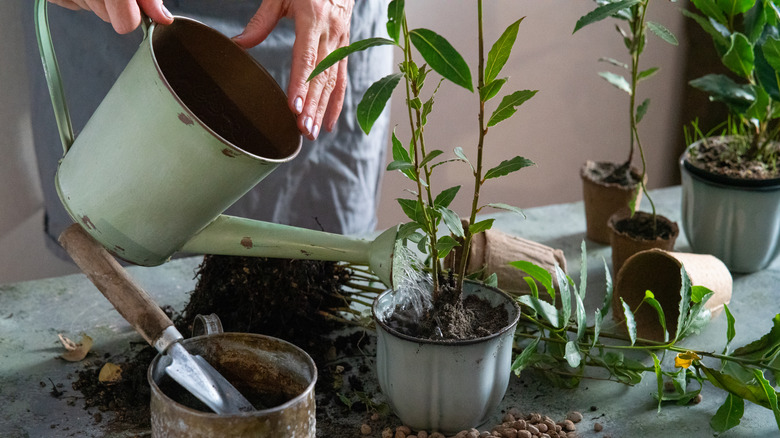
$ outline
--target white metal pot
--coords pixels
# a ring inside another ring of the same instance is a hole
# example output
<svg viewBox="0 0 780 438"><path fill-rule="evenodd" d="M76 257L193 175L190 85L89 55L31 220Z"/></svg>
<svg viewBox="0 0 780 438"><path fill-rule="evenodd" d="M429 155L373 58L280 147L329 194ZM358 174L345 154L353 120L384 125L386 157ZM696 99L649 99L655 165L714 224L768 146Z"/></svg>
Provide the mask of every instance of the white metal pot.
<svg viewBox="0 0 780 438"><path fill-rule="evenodd" d="M718 177L695 167L687 162L687 151L680 159L682 182L682 201L681 220L685 234L694 253L711 254L723 261L730 271L737 273L749 273L764 269L780 252L780 179L761 181L740 180L732 178Z"/></svg>
<svg viewBox="0 0 780 438"><path fill-rule="evenodd" d="M512 348L514 332L520 316L520 308L512 298L500 290L467 281L464 285L464 296L476 295L489 301L495 307L503 307L509 315L508 324L498 332L486 337L463 341L434 341L415 338L398 332L384 322L394 309L394 291L388 291L380 295L374 302L373 309L377 330L377 367L378 381L392 408L403 423L414 429L452 433L483 424L504 397L511 373Z"/></svg>

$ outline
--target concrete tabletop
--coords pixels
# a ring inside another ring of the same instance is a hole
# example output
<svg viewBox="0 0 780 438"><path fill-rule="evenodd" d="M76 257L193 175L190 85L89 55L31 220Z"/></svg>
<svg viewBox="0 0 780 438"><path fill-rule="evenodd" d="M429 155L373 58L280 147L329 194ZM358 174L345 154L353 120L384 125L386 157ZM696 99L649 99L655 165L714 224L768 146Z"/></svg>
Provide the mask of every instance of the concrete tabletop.
<svg viewBox="0 0 780 438"><path fill-rule="evenodd" d="M83 368L83 364L66 362L58 358L62 351L57 333L78 339L81 333L88 333L94 340L93 350L116 353L133 341L142 340L82 274L0 286L0 437L68 437L107 436L102 427L106 421L96 422L91 411L85 410L82 394L70 387L77 371ZM499 424L504 410L515 407L524 412L539 412L558 420L573 410L581 411L585 418L577 428L581 437L644 437L673 436L699 437L714 436L708 423L725 398L725 393L705 383L702 403L686 406L665 405L659 414L653 395L656 389L655 376L645 375L641 384L631 387L601 380L585 380L575 389L557 389L534 372L524 372L520 378L512 377L506 397L487 425ZM526 220L514 214L496 214L495 228L564 250L570 275L577 281L580 267L580 246L585 237L585 223L582 202L526 209ZM736 337L731 345L737 347L759 338L770 330L772 317L780 311L780 262L779 258L768 268L755 274L735 276L730 308L736 320ZM182 309L195 285L194 273L202 258L194 257L175 260L154 268L131 267L128 272L160 303ZM746 401L742 424L721 435L727 437L780 436L773 414L768 410ZM588 296L600 303L604 288L603 258L610 262L610 248L588 241ZM684 340L692 349L720 351L726 343L726 321L722 315L715 319L698 335ZM679 222L680 187L651 191L659 213ZM675 250L684 252L690 250L682 231ZM110 436L136 436L147 431L127 430ZM62 396L56 398L51 395L52 384L61 384ZM330 437L326 424L318 424L318 436ZM604 426L603 432L595 432L592 425L597 422ZM373 383L376 379L372 373L360 377ZM355 414L358 425L366 414ZM360 436L356 427L354 436Z"/></svg>

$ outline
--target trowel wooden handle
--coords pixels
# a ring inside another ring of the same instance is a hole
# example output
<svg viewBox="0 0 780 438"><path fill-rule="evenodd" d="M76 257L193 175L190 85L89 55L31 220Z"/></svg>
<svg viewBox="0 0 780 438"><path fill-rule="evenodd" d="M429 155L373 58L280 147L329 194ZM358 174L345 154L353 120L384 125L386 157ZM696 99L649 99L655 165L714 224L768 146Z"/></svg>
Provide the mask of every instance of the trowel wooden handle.
<svg viewBox="0 0 780 438"><path fill-rule="evenodd" d="M73 224L60 235L58 240L74 261L89 279L113 305L118 312L140 333L149 344L153 345L167 327L172 326L172 321L168 317L152 299L129 275L126 271L106 249L93 238L78 224Z"/></svg>

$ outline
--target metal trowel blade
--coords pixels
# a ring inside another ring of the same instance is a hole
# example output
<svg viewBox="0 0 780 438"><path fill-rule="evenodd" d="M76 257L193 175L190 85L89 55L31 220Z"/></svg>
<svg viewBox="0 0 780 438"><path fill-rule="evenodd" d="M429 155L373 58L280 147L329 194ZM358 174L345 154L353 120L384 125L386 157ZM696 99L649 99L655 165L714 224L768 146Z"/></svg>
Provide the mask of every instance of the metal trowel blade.
<svg viewBox="0 0 780 438"><path fill-rule="evenodd" d="M200 356L191 354L178 342L171 345L166 353L170 360L170 364L165 368L165 372L174 380L218 414L231 414L254 411L252 404L226 379L204 359Z"/></svg>

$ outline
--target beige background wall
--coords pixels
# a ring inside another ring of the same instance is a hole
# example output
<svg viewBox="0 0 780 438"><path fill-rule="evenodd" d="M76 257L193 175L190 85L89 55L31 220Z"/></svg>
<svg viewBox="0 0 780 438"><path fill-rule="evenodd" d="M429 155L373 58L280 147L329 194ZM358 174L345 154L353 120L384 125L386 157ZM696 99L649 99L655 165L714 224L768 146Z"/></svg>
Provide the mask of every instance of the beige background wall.
<svg viewBox="0 0 780 438"><path fill-rule="evenodd" d="M603 22L570 34L577 19L595 6L590 0L492 0L485 2L486 37L491 43L516 17L527 16L520 29L513 55L503 74L511 78L504 90L539 89L537 96L522 106L514 117L489 131L488 167L518 154L536 161L537 166L491 182L484 190L483 202L505 202L522 208L580 199L579 167L586 159L623 160L627 153L627 96L596 76L608 65L596 61L603 56L626 60L624 46L612 23ZM52 256L44 247L40 190L30 136L29 107L20 20L22 4L31 0L6 0L0 19L0 137L0 177L0 284L77 272L74 267ZM651 108L640 127L648 153L651 189L676 183L676 159L682 148L678 125L679 107L684 84L680 79L686 52L651 36L642 67L661 66L661 72L643 85L640 98L651 97ZM426 133L430 144L449 153L457 145L472 153L477 137L475 97L446 83L441 89ZM411 27L428 27L445 36L467 59L474 60L476 30L473 0L406 0ZM403 220L394 198L404 196L405 179L393 172L386 175L379 214L382 229ZM681 4L657 0L651 7L651 19L662 23L683 38L683 18L677 9ZM442 188L463 183L467 170L458 164L441 168ZM392 118L400 126L404 117L400 92L394 96ZM471 187L464 187L461 198L452 206L464 213ZM409 139L402 126L398 127L399 136Z"/></svg>

